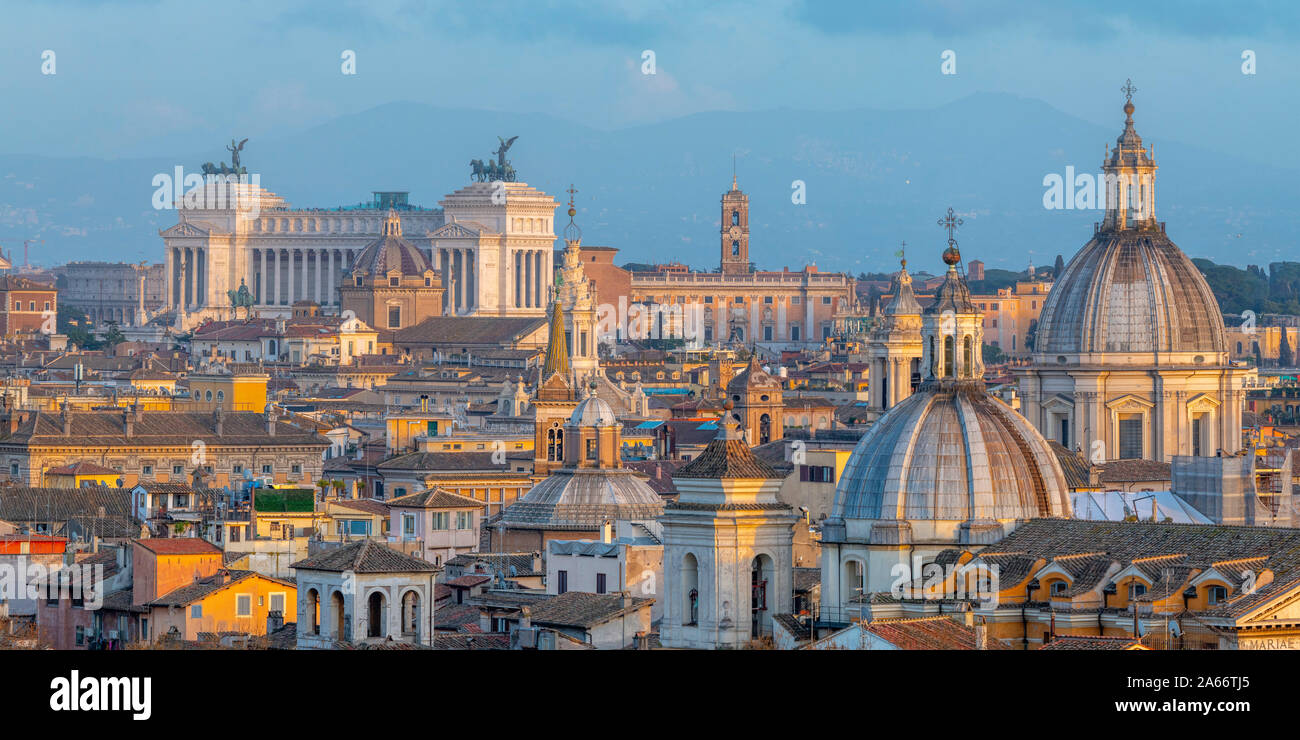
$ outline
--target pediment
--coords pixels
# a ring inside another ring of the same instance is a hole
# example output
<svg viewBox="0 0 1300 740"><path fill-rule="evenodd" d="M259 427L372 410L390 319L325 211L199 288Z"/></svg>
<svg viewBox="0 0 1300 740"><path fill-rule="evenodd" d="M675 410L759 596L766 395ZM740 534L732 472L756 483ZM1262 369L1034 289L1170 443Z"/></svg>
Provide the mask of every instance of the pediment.
<svg viewBox="0 0 1300 740"><path fill-rule="evenodd" d="M1062 410L1071 410L1074 406L1074 400L1062 394L1056 394L1043 402L1042 406L1047 409Z"/></svg>
<svg viewBox="0 0 1300 740"><path fill-rule="evenodd" d="M429 238L477 238L481 232L460 222L450 222L429 233Z"/></svg>
<svg viewBox="0 0 1300 740"><path fill-rule="evenodd" d="M1262 601L1255 609L1244 615L1237 621L1239 625L1300 622L1300 583L1296 583L1286 590L1273 598Z"/></svg>
<svg viewBox="0 0 1300 740"><path fill-rule="evenodd" d="M1217 408L1222 405L1218 399L1207 393L1201 393L1189 400L1186 405L1187 409L1192 412L1205 411L1209 411Z"/></svg>
<svg viewBox="0 0 1300 740"><path fill-rule="evenodd" d="M163 238L172 237L205 237L211 234L212 230L209 228L203 228L192 222L183 221L159 233Z"/></svg>
<svg viewBox="0 0 1300 740"><path fill-rule="evenodd" d="M1106 407L1115 411L1138 411L1153 408L1155 404L1148 400L1133 394L1125 394L1107 402Z"/></svg>

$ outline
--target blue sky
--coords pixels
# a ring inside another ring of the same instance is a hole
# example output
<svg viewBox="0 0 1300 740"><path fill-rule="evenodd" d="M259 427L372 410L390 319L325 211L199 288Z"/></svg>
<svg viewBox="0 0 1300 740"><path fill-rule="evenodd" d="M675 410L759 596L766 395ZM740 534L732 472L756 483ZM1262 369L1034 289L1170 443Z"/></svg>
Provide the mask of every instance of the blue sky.
<svg viewBox="0 0 1300 740"><path fill-rule="evenodd" d="M0 117L0 154L136 156L208 146L216 132L238 131L243 136L278 136L392 101L410 100L452 107L540 112L602 128L625 128L710 110L929 108L984 90L1030 96L1084 119L1114 127L1113 110L1097 101L1114 99L1125 78L1134 78L1146 130L1252 160L1300 167L1300 147L1292 133L1300 54L1289 40L1300 30L1300 4L1247 2L1050 2L810 2L802 0L750 0L746 2L570 2L559 0L420 3L385 0L357 2L180 2L51 0L40 4L7 7L0 33L0 73L5 74L6 115ZM957 53L957 75L939 75L940 55L947 48ZM357 52L357 75L340 74L340 55L346 48ZM1241 74L1241 53L1248 48L1257 54L1257 75ZM642 51L655 50L657 75L641 75ZM41 53L56 52L56 75L41 75Z"/></svg>

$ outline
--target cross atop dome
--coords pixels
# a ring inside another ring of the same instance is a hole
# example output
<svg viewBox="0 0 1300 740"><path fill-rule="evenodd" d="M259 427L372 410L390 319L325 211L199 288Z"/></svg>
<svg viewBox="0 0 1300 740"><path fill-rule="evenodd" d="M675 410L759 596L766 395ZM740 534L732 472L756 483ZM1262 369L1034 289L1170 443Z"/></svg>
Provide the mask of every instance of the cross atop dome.
<svg viewBox="0 0 1300 740"><path fill-rule="evenodd" d="M581 228L577 226L574 220L576 215L575 196L578 191L571 182L569 187L565 192L569 193L568 207L567 214L569 217L569 221L564 230L565 238L567 242L580 242L582 234Z"/></svg>
<svg viewBox="0 0 1300 740"><path fill-rule="evenodd" d="M945 216L939 219L937 223L948 232L948 248L943 252L942 259L952 270L960 261L960 254L956 245L955 234L956 228L964 223L963 219L956 215L953 208L949 207Z"/></svg>

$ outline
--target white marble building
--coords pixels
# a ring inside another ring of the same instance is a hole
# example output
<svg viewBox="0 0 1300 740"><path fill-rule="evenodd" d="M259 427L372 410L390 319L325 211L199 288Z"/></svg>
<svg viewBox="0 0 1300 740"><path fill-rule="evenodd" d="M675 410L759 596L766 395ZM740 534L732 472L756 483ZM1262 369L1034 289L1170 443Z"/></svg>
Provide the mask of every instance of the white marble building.
<svg viewBox="0 0 1300 740"><path fill-rule="evenodd" d="M166 308L178 311L177 324L188 329L206 318L229 319L232 313L227 292L246 284L255 299L254 314L275 317L291 316L293 303L304 299L318 303L328 312L339 310L339 285L358 252L379 236L394 195L404 236L430 256L446 287L446 313L492 316L544 316L548 286L552 285L554 199L524 183L474 183L446 197L438 209L405 206L405 194L376 193L375 203L332 209L298 209L255 183L209 183L187 192L178 208L178 223L162 232L166 266Z"/></svg>

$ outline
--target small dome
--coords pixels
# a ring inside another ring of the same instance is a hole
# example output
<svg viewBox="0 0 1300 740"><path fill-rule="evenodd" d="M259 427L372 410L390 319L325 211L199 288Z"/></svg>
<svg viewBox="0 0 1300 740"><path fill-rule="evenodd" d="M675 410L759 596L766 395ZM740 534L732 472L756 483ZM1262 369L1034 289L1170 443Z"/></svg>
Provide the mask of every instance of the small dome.
<svg viewBox="0 0 1300 740"><path fill-rule="evenodd" d="M847 519L976 521L1070 516L1069 491L1059 462L1044 438L1016 411L985 392L980 382L932 381L884 415L862 438L848 460L835 494L832 517Z"/></svg>
<svg viewBox="0 0 1300 740"><path fill-rule="evenodd" d="M385 275L391 271L398 270L403 276L422 277L433 268L427 255L402 237L401 222L395 211L390 210L380 237L366 246L355 258L351 272L363 272L370 275Z"/></svg>
<svg viewBox="0 0 1300 740"><path fill-rule="evenodd" d="M619 425L613 408L605 401L593 394L589 394L583 401L579 403L570 417L567 426L586 427L600 427L605 428Z"/></svg>
<svg viewBox="0 0 1300 740"><path fill-rule="evenodd" d="M521 498L506 508L499 522L508 528L596 530L607 520L638 520L653 519L663 513L663 499L642 479L629 469L559 469L533 487Z"/></svg>
<svg viewBox="0 0 1300 740"><path fill-rule="evenodd" d="M726 386L727 395L742 395L752 389L781 389L781 384L775 377L761 368L756 355L751 357L750 363L747 369L729 380Z"/></svg>
<svg viewBox="0 0 1300 740"><path fill-rule="evenodd" d="M1194 264L1161 230L1126 230L1099 233L1071 260L1051 290L1039 320L1037 352L1041 355L1112 352L1117 353L1184 352L1225 353L1227 345L1220 309L1209 285Z"/></svg>

